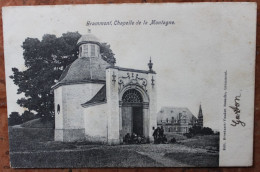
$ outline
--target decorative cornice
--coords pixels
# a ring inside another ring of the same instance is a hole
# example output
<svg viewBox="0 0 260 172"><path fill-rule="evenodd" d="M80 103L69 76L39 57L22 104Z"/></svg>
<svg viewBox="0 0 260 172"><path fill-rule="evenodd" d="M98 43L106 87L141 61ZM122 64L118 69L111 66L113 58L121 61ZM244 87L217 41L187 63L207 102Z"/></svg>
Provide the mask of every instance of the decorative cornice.
<svg viewBox="0 0 260 172"><path fill-rule="evenodd" d="M119 101L119 107L125 106L129 106L133 107L134 106L143 107L143 109L148 109L149 107L149 103L148 102L136 103L124 103L121 101Z"/></svg>
<svg viewBox="0 0 260 172"><path fill-rule="evenodd" d="M112 68L113 69L119 69L117 70L122 71L135 72L148 74L150 73L155 74L157 73L154 71L149 71L136 69L126 68L124 68L116 66L108 66L110 67L106 67L106 69Z"/></svg>
<svg viewBox="0 0 260 172"><path fill-rule="evenodd" d="M127 76L122 76L118 78L119 90L120 91L127 85L129 85L135 87L137 85L141 86L146 92L147 90L147 80L145 78L141 78L137 75L139 74L131 73L127 72Z"/></svg>
<svg viewBox="0 0 260 172"><path fill-rule="evenodd" d="M83 41L79 43L76 45L78 47L83 44L97 44L98 46L102 46L101 45L99 42L91 41Z"/></svg>

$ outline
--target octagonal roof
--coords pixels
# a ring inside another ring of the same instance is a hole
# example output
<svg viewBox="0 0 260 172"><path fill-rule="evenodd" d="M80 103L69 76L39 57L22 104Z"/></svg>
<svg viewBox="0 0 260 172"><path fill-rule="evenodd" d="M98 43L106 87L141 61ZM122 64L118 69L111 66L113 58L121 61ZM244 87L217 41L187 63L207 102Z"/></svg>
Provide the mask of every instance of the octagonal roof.
<svg viewBox="0 0 260 172"><path fill-rule="evenodd" d="M80 45L86 43L93 43L100 44L100 40L94 35L90 33L89 33L85 35L83 35L81 36L77 43L77 45Z"/></svg>

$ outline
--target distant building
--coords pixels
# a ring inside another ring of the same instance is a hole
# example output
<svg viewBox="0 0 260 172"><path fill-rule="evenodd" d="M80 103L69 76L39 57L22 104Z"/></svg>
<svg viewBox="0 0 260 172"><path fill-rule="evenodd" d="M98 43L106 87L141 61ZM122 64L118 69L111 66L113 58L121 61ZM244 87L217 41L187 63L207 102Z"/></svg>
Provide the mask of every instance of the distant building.
<svg viewBox="0 0 260 172"><path fill-rule="evenodd" d="M188 108L184 107L162 107L160 111L157 114L157 126L159 127L163 126L165 132L170 132L182 134L187 133L189 132L189 128L190 128L195 125L203 127L203 116L201 106L201 104L199 110L198 118L197 118L192 114Z"/></svg>

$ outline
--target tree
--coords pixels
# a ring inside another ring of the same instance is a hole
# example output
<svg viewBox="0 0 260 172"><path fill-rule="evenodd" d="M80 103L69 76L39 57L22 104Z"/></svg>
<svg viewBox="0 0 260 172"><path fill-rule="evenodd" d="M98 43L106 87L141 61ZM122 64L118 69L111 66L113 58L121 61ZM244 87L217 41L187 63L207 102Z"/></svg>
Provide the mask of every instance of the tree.
<svg viewBox="0 0 260 172"><path fill-rule="evenodd" d="M189 128L189 132L187 136L191 137L198 134L203 135L209 135L214 134L213 130L211 128L207 127L202 127L194 125L193 127Z"/></svg>
<svg viewBox="0 0 260 172"><path fill-rule="evenodd" d="M204 127L203 129L202 127L201 133L205 135L210 135L214 134L213 130L212 129L208 127Z"/></svg>
<svg viewBox="0 0 260 172"><path fill-rule="evenodd" d="M12 112L9 116L8 120L8 124L9 126L18 125L22 123L22 119L19 113L17 112Z"/></svg>
<svg viewBox="0 0 260 172"><path fill-rule="evenodd" d="M31 112L26 110L27 111L23 111L25 112L21 115L22 121L23 123L29 121L33 119L35 119L36 116L34 116L36 115Z"/></svg>
<svg viewBox="0 0 260 172"><path fill-rule="evenodd" d="M193 127L189 128L189 132L192 136L198 134L202 133L201 132L201 129L203 129L199 126L194 125Z"/></svg>
<svg viewBox="0 0 260 172"><path fill-rule="evenodd" d="M116 63L116 59L114 58L114 54L110 48L110 45L106 43L101 43L100 48L100 52L103 60L107 61L109 64L114 65Z"/></svg>
<svg viewBox="0 0 260 172"><path fill-rule="evenodd" d="M26 69L22 71L16 68L12 68L13 74L9 77L14 80L12 81L18 86L17 95L22 93L26 96L17 100L17 103L28 110L28 113L34 112L40 117L48 120L53 119L54 115L54 96L51 91L51 87L57 82L63 71L63 70L77 58L78 52L76 46L78 39L82 36L77 32L69 32L64 34L60 37L56 37L55 35L47 34L43 36L41 41L36 38L26 38L22 45L23 51L24 62ZM102 43L101 49L102 53L101 52L102 58L110 63L113 62L114 55L108 44Z"/></svg>

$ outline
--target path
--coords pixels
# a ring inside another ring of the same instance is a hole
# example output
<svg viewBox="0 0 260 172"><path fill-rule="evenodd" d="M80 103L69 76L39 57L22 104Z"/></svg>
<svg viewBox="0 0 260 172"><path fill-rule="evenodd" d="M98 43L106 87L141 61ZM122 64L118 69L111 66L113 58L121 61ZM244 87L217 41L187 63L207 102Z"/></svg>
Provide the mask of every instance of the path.
<svg viewBox="0 0 260 172"><path fill-rule="evenodd" d="M158 153L150 152L152 153L142 152L136 152L142 155L148 156L150 158L156 161L157 162L162 164L166 167L189 167L189 165L182 163L179 162L175 160L169 159L165 157L164 158L164 153Z"/></svg>

